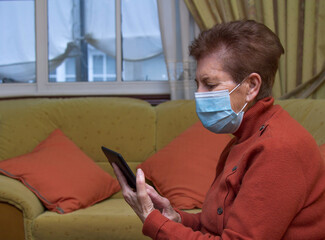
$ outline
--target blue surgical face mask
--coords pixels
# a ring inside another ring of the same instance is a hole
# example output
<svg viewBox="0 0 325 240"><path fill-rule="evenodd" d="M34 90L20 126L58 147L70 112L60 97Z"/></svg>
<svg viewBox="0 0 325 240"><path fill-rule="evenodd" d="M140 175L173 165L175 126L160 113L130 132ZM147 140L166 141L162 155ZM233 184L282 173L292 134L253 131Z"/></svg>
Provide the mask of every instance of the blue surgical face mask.
<svg viewBox="0 0 325 240"><path fill-rule="evenodd" d="M246 106L247 102L237 114L232 110L230 100L230 94L240 86L239 84L230 92L225 90L209 92L195 93L196 109L197 114L204 127L211 131L215 133L233 133L237 131L242 121L244 113L243 110Z"/></svg>

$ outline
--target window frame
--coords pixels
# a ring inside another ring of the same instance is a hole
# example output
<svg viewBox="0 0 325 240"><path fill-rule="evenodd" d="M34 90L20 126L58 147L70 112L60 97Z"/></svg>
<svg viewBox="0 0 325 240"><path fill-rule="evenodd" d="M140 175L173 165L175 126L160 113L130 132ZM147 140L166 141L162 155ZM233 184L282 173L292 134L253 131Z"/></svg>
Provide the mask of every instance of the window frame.
<svg viewBox="0 0 325 240"><path fill-rule="evenodd" d="M121 0L115 0L116 32L116 81L98 82L49 82L48 48L48 15L47 0L35 0L35 35L36 63L35 65L36 79L35 83L8 83L0 85L0 98L6 97L25 96L51 96L98 95L166 95L170 94L169 82L165 80L157 81L122 81L122 49L121 26Z"/></svg>

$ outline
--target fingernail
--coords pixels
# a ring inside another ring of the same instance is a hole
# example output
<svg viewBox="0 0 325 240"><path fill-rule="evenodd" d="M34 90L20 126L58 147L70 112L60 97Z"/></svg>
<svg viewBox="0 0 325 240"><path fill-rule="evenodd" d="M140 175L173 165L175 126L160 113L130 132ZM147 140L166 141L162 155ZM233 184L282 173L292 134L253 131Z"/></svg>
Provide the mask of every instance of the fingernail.
<svg viewBox="0 0 325 240"><path fill-rule="evenodd" d="M137 170L137 175L143 175L143 171L139 168Z"/></svg>

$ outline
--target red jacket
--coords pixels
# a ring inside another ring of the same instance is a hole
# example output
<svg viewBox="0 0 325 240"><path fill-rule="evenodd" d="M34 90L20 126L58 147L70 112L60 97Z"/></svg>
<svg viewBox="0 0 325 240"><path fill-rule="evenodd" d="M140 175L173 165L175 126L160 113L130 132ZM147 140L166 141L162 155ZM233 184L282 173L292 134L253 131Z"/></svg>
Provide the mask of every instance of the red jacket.
<svg viewBox="0 0 325 240"><path fill-rule="evenodd" d="M325 164L321 156L317 145L311 135L285 111L278 105L273 105L273 98L266 98L258 102L245 113L243 121L235 136L222 153L216 171L216 177L206 197L201 214L192 214L181 212L182 224L173 222L164 217L156 210L149 215L144 224L143 229L144 234L154 239L180 239L184 240L195 239L244 239L273 240L282 239L305 240L325 240Z"/></svg>

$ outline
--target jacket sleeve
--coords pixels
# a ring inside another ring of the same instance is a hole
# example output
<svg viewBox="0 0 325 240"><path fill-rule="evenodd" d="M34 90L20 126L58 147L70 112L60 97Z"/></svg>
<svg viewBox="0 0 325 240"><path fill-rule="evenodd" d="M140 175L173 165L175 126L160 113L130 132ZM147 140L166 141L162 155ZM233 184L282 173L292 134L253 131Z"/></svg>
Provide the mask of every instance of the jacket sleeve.
<svg viewBox="0 0 325 240"><path fill-rule="evenodd" d="M202 240L209 239L222 239L220 238L210 238L213 237L209 234L204 235L198 231L194 231L192 228L184 226L182 223L177 223L170 220L162 215L158 210L154 210L147 218L144 223L143 228L143 234L154 239L184 240L185 239L189 240L193 239L198 239Z"/></svg>
<svg viewBox="0 0 325 240"><path fill-rule="evenodd" d="M181 218L181 222L183 225L192 229L195 231L197 231L201 229L201 223L200 221L201 213L198 213L194 214L181 211L177 209L174 209L180 214Z"/></svg>

